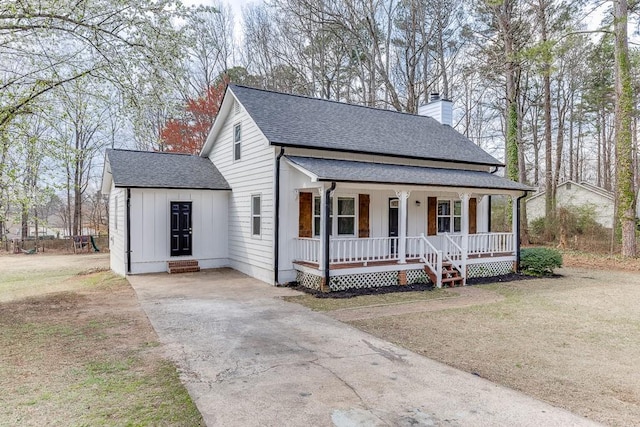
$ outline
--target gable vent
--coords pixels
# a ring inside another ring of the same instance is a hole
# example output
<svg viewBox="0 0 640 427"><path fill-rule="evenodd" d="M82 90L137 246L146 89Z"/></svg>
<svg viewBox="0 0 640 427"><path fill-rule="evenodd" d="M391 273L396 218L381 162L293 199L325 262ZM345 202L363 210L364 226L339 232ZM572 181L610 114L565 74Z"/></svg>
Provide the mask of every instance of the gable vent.
<svg viewBox="0 0 640 427"><path fill-rule="evenodd" d="M236 115L240 113L241 111L241 107L238 101L236 99L234 102L234 114Z"/></svg>

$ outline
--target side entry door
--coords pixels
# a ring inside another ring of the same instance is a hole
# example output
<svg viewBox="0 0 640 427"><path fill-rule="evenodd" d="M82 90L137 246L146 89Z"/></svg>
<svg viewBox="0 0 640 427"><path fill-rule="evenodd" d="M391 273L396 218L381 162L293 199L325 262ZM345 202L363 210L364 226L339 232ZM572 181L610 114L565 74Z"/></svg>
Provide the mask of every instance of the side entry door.
<svg viewBox="0 0 640 427"><path fill-rule="evenodd" d="M192 255L192 219L191 215L192 209L192 202L171 202L171 256L179 256Z"/></svg>

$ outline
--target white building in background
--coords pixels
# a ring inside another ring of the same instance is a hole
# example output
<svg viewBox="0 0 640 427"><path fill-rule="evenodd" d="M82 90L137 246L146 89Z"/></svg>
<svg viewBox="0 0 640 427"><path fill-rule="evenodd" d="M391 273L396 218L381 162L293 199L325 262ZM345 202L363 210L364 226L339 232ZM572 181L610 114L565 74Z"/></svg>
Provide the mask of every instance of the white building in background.
<svg viewBox="0 0 640 427"><path fill-rule="evenodd" d="M614 195L612 192L585 182L577 182L568 180L558 185L556 195L556 203L558 207L576 207L592 209L595 215L594 218L601 226L608 228L612 228L614 219ZM527 218L529 222L545 216L545 191L541 191L526 200Z"/></svg>

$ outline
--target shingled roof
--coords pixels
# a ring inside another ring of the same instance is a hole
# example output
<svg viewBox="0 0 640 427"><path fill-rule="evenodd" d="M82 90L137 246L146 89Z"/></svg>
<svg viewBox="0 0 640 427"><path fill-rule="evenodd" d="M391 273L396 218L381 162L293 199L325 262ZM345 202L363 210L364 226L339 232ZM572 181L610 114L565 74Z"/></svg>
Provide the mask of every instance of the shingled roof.
<svg viewBox="0 0 640 427"><path fill-rule="evenodd" d="M330 181L368 183L386 183L423 186L421 185L454 187L528 191L534 190L530 187L483 171L451 169L354 161L293 156L285 156L290 162L306 171L319 181Z"/></svg>
<svg viewBox="0 0 640 427"><path fill-rule="evenodd" d="M396 157L413 158L496 166L502 166L500 162L451 127L440 123L433 118L411 114L343 103L334 101L281 93L230 84L229 88L272 145L322 149L337 151L385 155Z"/></svg>
<svg viewBox="0 0 640 427"><path fill-rule="evenodd" d="M215 190L230 190L228 183L222 175L209 159L186 154L125 150L115 149L108 149L106 153L105 173L111 173L116 187L146 188L204 189Z"/></svg>

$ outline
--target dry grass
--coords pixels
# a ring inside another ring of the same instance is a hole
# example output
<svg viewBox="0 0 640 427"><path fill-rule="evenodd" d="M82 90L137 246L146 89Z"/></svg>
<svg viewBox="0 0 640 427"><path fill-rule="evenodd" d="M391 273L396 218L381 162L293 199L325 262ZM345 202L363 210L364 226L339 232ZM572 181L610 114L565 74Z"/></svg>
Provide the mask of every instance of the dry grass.
<svg viewBox="0 0 640 427"><path fill-rule="evenodd" d="M349 298L318 298L309 294L294 296L283 297L285 301L301 304L315 311L328 311L352 308L371 307L393 304L399 304L450 297L455 295L440 289L426 291L391 293L375 295L362 295Z"/></svg>
<svg viewBox="0 0 640 427"><path fill-rule="evenodd" d="M39 296L50 293L78 290L87 285L85 282L69 280L74 276L99 271L105 271L109 269L109 254L56 255L44 254L24 255L14 255L0 256L0 302L4 302L34 296Z"/></svg>
<svg viewBox="0 0 640 427"><path fill-rule="evenodd" d="M58 286L67 287L71 291L50 293L43 271L36 272L36 282L46 295L0 303L0 361L0 425L14 426L69 425L155 425L189 426L203 425L202 418L180 381L175 366L162 357L156 335L137 302L133 291L126 281L108 272L100 272L78 275L73 267L68 271L58 263L52 275Z"/></svg>
<svg viewBox="0 0 640 427"><path fill-rule="evenodd" d="M633 271L640 271L640 258L631 259L622 257L621 255L602 255L578 251L562 251L564 265L567 266L572 267L602 270Z"/></svg>
<svg viewBox="0 0 640 427"><path fill-rule="evenodd" d="M533 280L490 285L485 287L506 296L501 303L356 321L350 323L368 332L434 359L505 385L603 423L623 426L640 425L640 377L637 366L640 355L640 312L637 305L640 300L640 278L634 274L578 269L562 269L563 278Z"/></svg>

